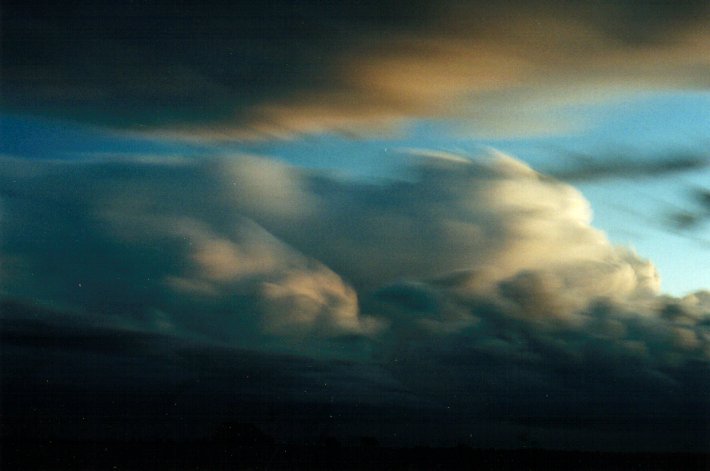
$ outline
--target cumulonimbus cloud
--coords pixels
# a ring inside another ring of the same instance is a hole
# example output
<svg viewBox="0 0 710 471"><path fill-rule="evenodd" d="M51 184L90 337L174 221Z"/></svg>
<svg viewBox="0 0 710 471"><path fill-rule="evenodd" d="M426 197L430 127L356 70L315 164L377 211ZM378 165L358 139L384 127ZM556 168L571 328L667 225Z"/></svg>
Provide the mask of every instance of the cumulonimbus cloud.
<svg viewBox="0 0 710 471"><path fill-rule="evenodd" d="M359 297L366 297L385 286L408 280L457 280L450 288L459 296L487 294L502 288L511 302L520 304L521 315L561 318L586 307L594 299L641 302L656 297L660 281L653 265L625 248L613 246L600 231L591 227L591 209L580 193L567 184L543 176L517 160L498 153L477 159L422 152L412 157L412 174L409 179L375 184L331 179L264 159L243 156L232 159L165 162L43 163L7 159L4 174L7 215L4 256L22 261L28 272L37 273L52 267L43 283L28 274L15 276L18 293L64 292L68 302L86 303L94 309L114 297L163 306L167 293L206 303L219 303L232 296L257 296L275 302L287 317L286 304L303 305L304 312L293 315L310 323L332 314L343 329L358 332ZM84 278L102 292L75 288ZM128 288L136 277L145 278L142 289ZM269 307L268 325L280 326ZM58 252L50 248L50 239L66 249ZM29 220L27 208L44 217ZM136 293L119 295L117 285ZM143 257L147 263L129 264ZM57 276L64 270L75 276ZM549 306L543 299L555 297Z"/></svg>
<svg viewBox="0 0 710 471"><path fill-rule="evenodd" d="M157 263L146 285L145 297L160 283L179 292L215 298L242 285L283 277L292 286L309 286L295 272L313 273L321 282L343 276L347 283L338 288L346 306L358 310L347 282L364 295L399 280L429 280L455 273L476 273L465 282L472 292L490 290L500 282L525 272L540 274L537 282L566 294L570 305L582 305L591 298L633 299L656 295L659 280L652 265L628 250L611 245L604 234L590 226L591 209L580 193L570 186L543 176L515 159L499 154L477 159L445 158L434 152L413 157L414 178L382 184L334 180L263 159L249 157L174 163L29 163L7 158L4 174L7 212L5 253L38 265L57 265L53 270L77 270L77 278L101 270L100 276L132 277L149 270L146 265L134 271L122 262L105 271L120 250L134 251L135 258L152 251ZM78 239L60 254L48 248L48 236L61 245ZM20 209L28 207L45 218L29 220ZM286 294L271 285L263 292L279 299ZM85 260L80 251L87 250L107 264ZM43 286L62 285L58 277Z"/></svg>
<svg viewBox="0 0 710 471"><path fill-rule="evenodd" d="M710 385L710 305L707 291L676 298L661 295L655 266L630 250L610 243L591 223L591 208L579 192L569 185L544 176L514 158L498 153L477 157L418 152L406 179L375 183L349 182L252 156L225 159L62 162L3 159L0 174L3 208L2 230L3 296L65 309L138 331L266 352L283 351L361 361L364 369L373 364L411 394L460 408L468 420L520 420L531 424L551 415L563 421L576 417L583 404L589 423L622 415L630 421L667 414L674 420L707 414L705 392Z"/></svg>

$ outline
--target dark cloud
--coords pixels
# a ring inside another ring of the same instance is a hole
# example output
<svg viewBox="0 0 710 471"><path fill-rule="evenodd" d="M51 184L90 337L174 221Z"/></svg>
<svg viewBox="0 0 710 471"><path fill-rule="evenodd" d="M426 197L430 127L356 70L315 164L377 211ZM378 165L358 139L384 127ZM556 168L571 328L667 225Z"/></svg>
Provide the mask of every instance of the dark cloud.
<svg viewBox="0 0 710 471"><path fill-rule="evenodd" d="M376 129L407 118L465 113L457 104L465 101L482 127L533 126L531 122L515 123L517 113L489 112L488 99L505 104L513 93L544 97L543 103L576 102L600 85L623 82L669 86L706 86L707 2L656 3L622 2L583 2L573 7L563 2L423 2L338 2L337 6L314 2L209 2L196 6L188 2L83 2L59 6L49 2L6 2L3 13L3 110L54 116L125 129L212 138L246 138L328 130Z"/></svg>
<svg viewBox="0 0 710 471"><path fill-rule="evenodd" d="M408 444L465 442L477 446L514 446L523 432L547 448L658 449L703 449L707 442L707 403L704 396L710 377L706 362L686 361L655 370L645 362L614 348L609 340L622 341L618 334L589 334L567 326L549 330L523 322L495 326L495 322L462 331L403 337L388 346L388 354L375 361L334 361L202 343L183 337L108 326L92 315L79 322L76 314L7 301L3 302L2 330L19 333L1 349L3 369L2 402L5 426L13 426L11 436L100 439L145 438L180 439L210 436L227 420L252 423L281 440L314 442L325 434L346 437L374 434L385 443ZM485 324L505 312L477 308ZM77 344L76 338L93 339L106 337L107 348L91 341ZM26 316L35 317L37 325L27 328Z"/></svg>
<svg viewBox="0 0 710 471"><path fill-rule="evenodd" d="M6 158L2 173L5 214L2 253L7 254L5 290L17 296L48 301L57 300L92 311L127 317L138 323L166 331L187 329L227 341L238 339L257 344L261 333L288 333L295 337L308 333L329 337L377 330L377 324L359 316L356 293L331 270L279 240L248 217L256 213L268 218L285 218L303 202L294 198L300 191L285 167L245 157L232 173L228 162L190 160L186 162L167 160L118 162L28 162ZM207 317L195 316L202 311Z"/></svg>
<svg viewBox="0 0 710 471"><path fill-rule="evenodd" d="M224 418L237 417L289 438L335 434L377 435L399 443L448 443L464 440L478 446L514 446L520 433L530 433L541 446L622 449L706 449L708 406L705 392L710 388L710 294L701 291L680 299L659 295L656 268L633 252L613 245L591 225L588 204L573 187L538 173L514 158L495 153L477 158L420 151L406 180L365 184L292 168L266 159L243 156L220 159L111 159L84 161L32 161L3 158L0 170L2 301L0 308L3 374L3 408L22 433L115 434L206 436ZM63 425L41 422L58 414L67 418ZM670 424L668 428L648 431L647 423Z"/></svg>
<svg viewBox="0 0 710 471"><path fill-rule="evenodd" d="M564 430L568 438L594 430L621 442L643 440L641 431L649 424L667 425L666 430L684 430L685 439L699 445L707 438L708 430L702 419L710 412L704 393L710 380L707 357L707 335L707 305L690 298L676 302L658 300L656 309L666 310L671 306L683 312L684 319L664 320L647 306L629 307L597 299L571 318L561 319L558 314L564 293L542 289L530 283L531 274L524 279L504 280L494 294L487 296L466 296L430 285L421 285L419 297L438 298L427 313L411 310L413 284L404 302L389 295L380 299L391 309L396 304L402 314L395 317L402 324L406 312L412 312L412 317L406 325L393 324L399 329L396 342L389 342L388 360L394 376L404 384L445 400L449 406L465 416L506 418L512 422L529 424L534 435L546 436L545 430ZM418 323L418 329L412 332L412 322ZM519 301L524 298L526 304L521 308ZM697 296L707 299L707 292ZM658 436L648 438L656 443Z"/></svg>
<svg viewBox="0 0 710 471"><path fill-rule="evenodd" d="M674 175L680 173L702 170L710 166L710 160L707 155L697 154L667 152L663 156L640 158L622 154L606 156L573 155L571 168L562 170L553 170L548 173L558 179L575 182L584 182L608 179L617 179L656 178Z"/></svg>
<svg viewBox="0 0 710 471"><path fill-rule="evenodd" d="M710 190L703 188L695 188L690 191L689 202L685 209L675 211L670 214L667 220L672 229L682 231L689 231L696 230L710 219Z"/></svg>
<svg viewBox="0 0 710 471"><path fill-rule="evenodd" d="M267 99L278 99L314 86L327 88L335 57L364 31L373 33L399 24L407 25L407 18L393 13L392 8L371 3L347 2L337 6L313 2L241 2L237 4L215 1L198 6L183 2L96 3L67 5L60 8L50 2L7 5L3 20L4 53L3 58L4 105L12 110L46 113L128 128L206 124L233 120L235 116L244 121L247 110ZM423 6L414 10L425 14Z"/></svg>
<svg viewBox="0 0 710 471"><path fill-rule="evenodd" d="M2 384L3 436L32 438L45 437L122 440L126 437L160 439L204 438L214 434L220 424L230 420L255 423L280 439L300 442L316 441L325 433L366 433L382 416L404 418L415 410L434 410L427 402L402 387L379 366L368 362L332 361L306 356L239 348L225 344L197 341L193 337L150 330L139 324L126 325L125 320L109 317L102 313L71 312L3 298L0 313Z"/></svg>

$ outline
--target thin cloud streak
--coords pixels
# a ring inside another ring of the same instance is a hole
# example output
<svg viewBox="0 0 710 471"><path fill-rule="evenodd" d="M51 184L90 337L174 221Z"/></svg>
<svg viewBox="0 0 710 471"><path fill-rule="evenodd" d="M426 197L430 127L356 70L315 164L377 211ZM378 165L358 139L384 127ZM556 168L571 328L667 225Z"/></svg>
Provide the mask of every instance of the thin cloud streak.
<svg viewBox="0 0 710 471"><path fill-rule="evenodd" d="M661 157L645 156L639 158L632 153L615 155L604 155L598 156L574 154L566 154L565 157L573 162L570 169L552 170L548 173L557 179L573 182L591 182L600 180L617 179L660 178L681 173L706 169L710 164L710 157L704 154L666 152Z"/></svg>

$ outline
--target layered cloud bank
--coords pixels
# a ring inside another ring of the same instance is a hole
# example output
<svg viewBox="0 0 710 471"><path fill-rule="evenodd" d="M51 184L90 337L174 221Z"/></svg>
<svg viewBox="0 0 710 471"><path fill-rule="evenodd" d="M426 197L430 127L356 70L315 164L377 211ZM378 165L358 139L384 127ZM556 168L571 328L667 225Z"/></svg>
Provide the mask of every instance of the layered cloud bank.
<svg viewBox="0 0 710 471"><path fill-rule="evenodd" d="M85 8L7 2L2 29L3 108L7 111L63 117L125 129L213 139L246 139L338 130L354 132L378 130L412 118L454 116L471 119L478 131L507 134L536 133L580 125L538 110L558 110L566 105L598 102L616 93L661 88L707 88L708 68L707 1L668 2L604 1L567 3L551 0L536 2L409 2L405 8L398 2L338 2L338 6L314 2L241 2L237 8L230 2L212 1L196 6L157 1L126 5L102 1Z"/></svg>
<svg viewBox="0 0 710 471"><path fill-rule="evenodd" d="M647 418L674 423L689 447L703 447L710 385L710 294L702 291L677 299L659 294L659 278L653 265L629 249L612 245L591 223L591 209L581 194L571 186L538 173L516 159L495 152L477 158L422 151L413 157L405 179L374 183L355 182L289 167L271 160L246 156L223 159L152 159L55 162L2 159L0 170L2 242L0 253L4 324L12 344L33 351L39 341L28 322L36 322L45 342L55 335L57 348L82 348L92 342L64 345L73 326L78 335L139 339L139 343L197 342L217 348L348 361L359 369L357 374L313 373L340 377L339 402L366 400L380 405L403 394L416 406L437 409L433 423L446 423L444 408L454 407L464 423L486 420L548 430L562 427L582 433L601 420L623 417L627 424L614 424L613 438ZM350 387L369 390L356 398L344 392Z"/></svg>

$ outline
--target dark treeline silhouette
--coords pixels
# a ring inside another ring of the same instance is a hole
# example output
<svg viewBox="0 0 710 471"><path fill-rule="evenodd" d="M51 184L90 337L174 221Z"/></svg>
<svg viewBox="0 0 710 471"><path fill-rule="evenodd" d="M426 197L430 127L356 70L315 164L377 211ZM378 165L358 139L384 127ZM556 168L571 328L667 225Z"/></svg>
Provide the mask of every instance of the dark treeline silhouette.
<svg viewBox="0 0 710 471"><path fill-rule="evenodd" d="M104 441L15 438L4 436L1 449L2 469L15 470L157 470L161 469L180 470L306 470L321 469L344 470L396 469L417 470L451 469L502 470L623 470L632 469L655 470L710 470L710 454L696 453L622 453L521 449L511 450L477 449L462 445L447 448L419 447L384 447L374 437L361 437L353 445L344 445L335 437L323 435L315 444L287 444L279 443L252 424L224 423L208 439L187 441Z"/></svg>

